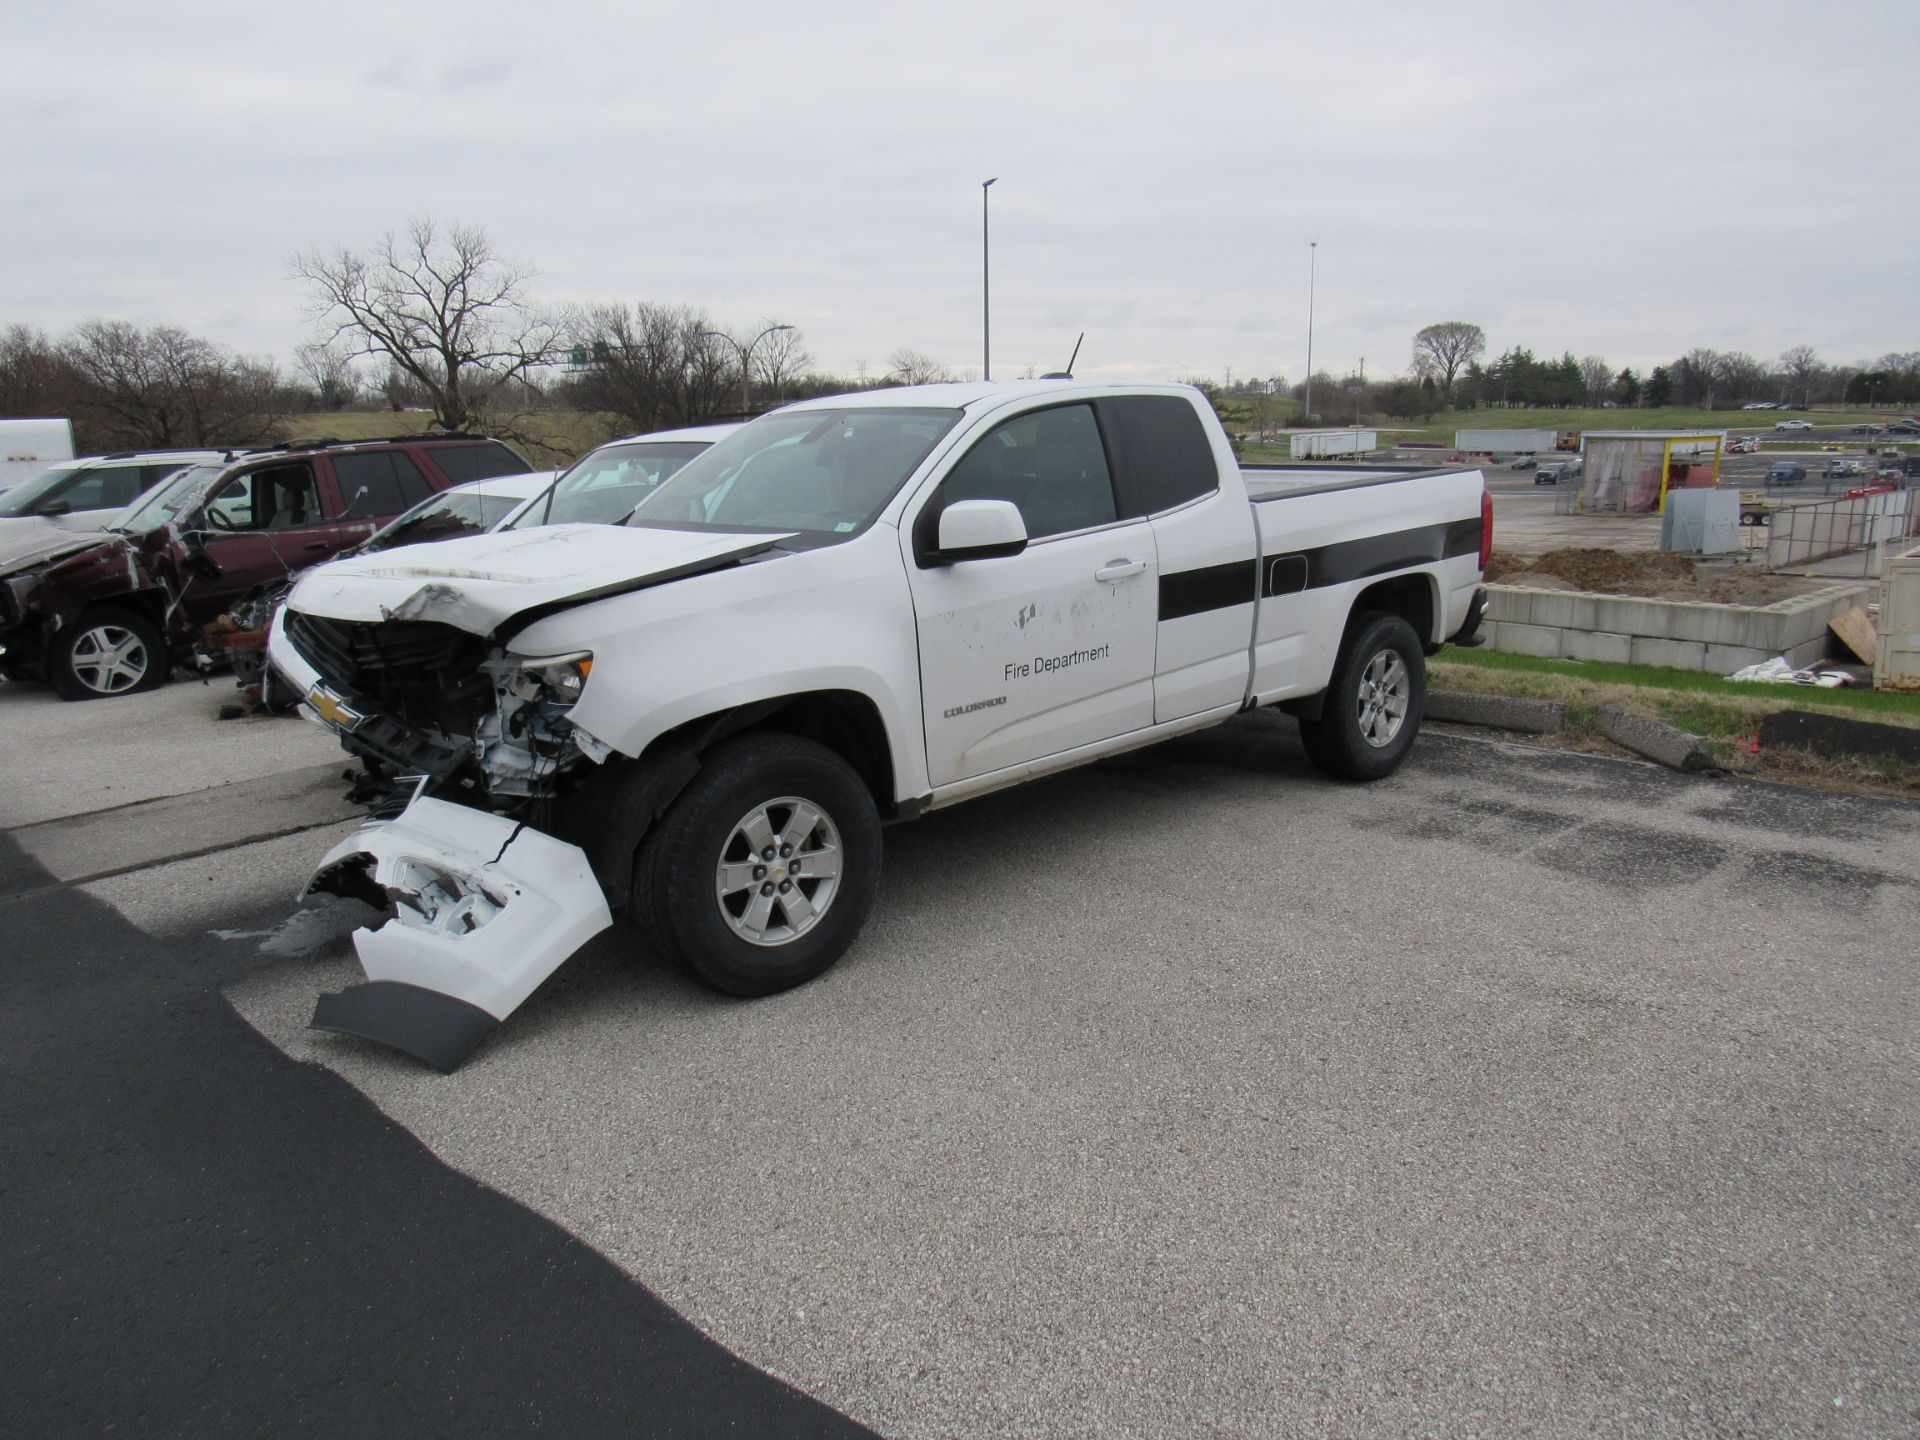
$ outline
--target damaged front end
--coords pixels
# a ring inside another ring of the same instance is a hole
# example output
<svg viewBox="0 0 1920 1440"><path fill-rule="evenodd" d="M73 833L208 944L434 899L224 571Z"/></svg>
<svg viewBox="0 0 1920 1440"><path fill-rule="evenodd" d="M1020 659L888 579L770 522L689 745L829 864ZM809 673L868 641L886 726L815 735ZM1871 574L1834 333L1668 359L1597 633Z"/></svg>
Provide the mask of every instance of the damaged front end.
<svg viewBox="0 0 1920 1440"><path fill-rule="evenodd" d="M592 670L591 654L515 657L490 640L435 621L341 622L283 609L275 623L295 649L276 649L275 665L304 693L303 709L339 734L346 749L361 758L370 776L354 794L379 817L334 848L303 892L346 895L392 913L386 924L355 931L353 943L370 982L319 998L311 1024L316 1028L379 1040L448 1073L581 945L612 922L608 901L585 851L544 831L578 770L591 770L611 753L567 719Z"/></svg>
<svg viewBox="0 0 1920 1440"><path fill-rule="evenodd" d="M612 922L605 898L583 850L506 817L417 796L397 817L365 826L331 849L301 895L328 892L393 912L386 924L354 931L353 943L369 982L320 997L310 1024L317 1029L361 1036L402 1050L449 1074L570 955Z"/></svg>

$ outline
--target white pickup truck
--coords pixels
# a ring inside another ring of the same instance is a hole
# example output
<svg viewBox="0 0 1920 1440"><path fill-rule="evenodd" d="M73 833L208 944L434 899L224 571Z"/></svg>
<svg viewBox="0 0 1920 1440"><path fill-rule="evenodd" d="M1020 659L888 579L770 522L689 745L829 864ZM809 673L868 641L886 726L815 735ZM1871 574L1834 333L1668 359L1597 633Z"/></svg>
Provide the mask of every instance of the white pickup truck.
<svg viewBox="0 0 1920 1440"><path fill-rule="evenodd" d="M805 402L767 415L720 442L652 491L623 525L565 525L408 547L319 567L294 589L271 634L271 661L384 790L372 822L330 852L310 885L395 910L392 920L354 936L369 982L320 999L313 1024L395 1045L449 1071L585 940L630 907L641 938L723 992L760 996L806 982L854 941L877 893L884 824L1277 704L1299 717L1306 753L1332 775L1365 781L1391 774L1412 746L1424 710L1426 654L1477 638L1493 510L1478 470L1241 469L1206 400L1186 387L1060 381L895 388Z"/></svg>

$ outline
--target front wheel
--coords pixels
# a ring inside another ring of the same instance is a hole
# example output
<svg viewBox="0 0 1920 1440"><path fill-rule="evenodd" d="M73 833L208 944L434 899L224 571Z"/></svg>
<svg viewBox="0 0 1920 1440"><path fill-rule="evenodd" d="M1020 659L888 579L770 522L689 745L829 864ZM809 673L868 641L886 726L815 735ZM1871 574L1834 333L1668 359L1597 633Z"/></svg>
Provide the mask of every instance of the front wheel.
<svg viewBox="0 0 1920 1440"><path fill-rule="evenodd" d="M1423 646L1409 622L1396 615L1376 613L1360 617L1334 668L1319 719L1301 721L1301 739L1310 759L1324 772L1342 779L1369 781L1392 775L1409 753L1423 718L1427 689Z"/></svg>
<svg viewBox="0 0 1920 1440"><path fill-rule="evenodd" d="M710 751L700 771L647 835L635 871L635 896L640 926L658 947L711 988L738 996L764 996L801 985L827 969L851 946L872 907L881 864L881 830L874 799L859 775L835 752L802 737L758 732L730 740Z"/></svg>
<svg viewBox="0 0 1920 1440"><path fill-rule="evenodd" d="M104 609L88 613L56 633L50 644L47 676L57 693L66 700L106 698L158 687L167 678L168 656L163 638L149 620L131 611Z"/></svg>

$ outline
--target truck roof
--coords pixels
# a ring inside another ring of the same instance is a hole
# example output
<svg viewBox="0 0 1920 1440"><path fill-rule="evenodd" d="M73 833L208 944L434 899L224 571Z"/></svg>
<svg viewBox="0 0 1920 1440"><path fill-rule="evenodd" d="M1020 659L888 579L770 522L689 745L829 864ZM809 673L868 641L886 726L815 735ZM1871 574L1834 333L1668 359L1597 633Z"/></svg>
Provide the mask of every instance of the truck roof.
<svg viewBox="0 0 1920 1440"><path fill-rule="evenodd" d="M958 382L877 389L808 399L783 408L790 410L908 407L963 409L1044 394L1095 395L1111 393L1191 395L1197 393L1193 387L1168 383L1102 382L1069 379L1023 380L1005 382Z"/></svg>

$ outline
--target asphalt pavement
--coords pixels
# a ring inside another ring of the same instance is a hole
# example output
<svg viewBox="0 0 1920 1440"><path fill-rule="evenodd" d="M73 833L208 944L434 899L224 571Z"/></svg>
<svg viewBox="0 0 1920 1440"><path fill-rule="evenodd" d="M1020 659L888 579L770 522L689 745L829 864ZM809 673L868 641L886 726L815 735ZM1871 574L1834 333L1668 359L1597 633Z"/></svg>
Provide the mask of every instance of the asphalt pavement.
<svg viewBox="0 0 1920 1440"><path fill-rule="evenodd" d="M1286 719L1262 715L892 829L881 907L854 952L820 981L774 1000L731 1002L698 989L616 929L571 963L450 1078L369 1045L304 1029L314 995L353 977L344 912L255 909L245 928L180 943L197 964L238 968L232 1004L288 1055L338 1074L448 1166L576 1237L739 1358L889 1436L1896 1435L1920 1430L1915 935L1920 926L1920 807L1675 775L1655 767L1430 731L1401 775L1370 788L1329 784L1307 768ZM297 1172L317 1211L373 1173L328 1157Z"/></svg>
<svg viewBox="0 0 1920 1440"><path fill-rule="evenodd" d="M0 977L0 1275L0 1380L7 1433L24 1436L659 1436L855 1436L869 1433L730 1355L567 1231L443 1164L333 1074L286 1058L236 1016L219 989L266 962L255 946L156 942L100 901L61 885L0 834L0 919L10 939Z"/></svg>

